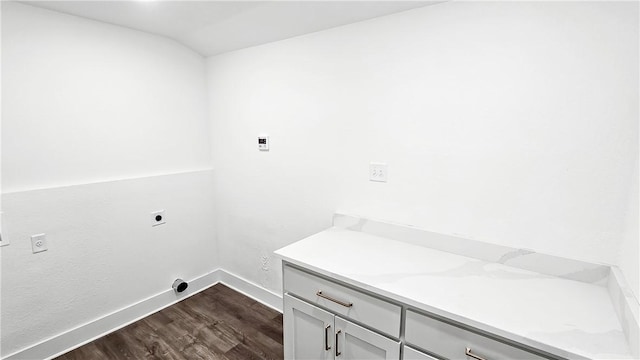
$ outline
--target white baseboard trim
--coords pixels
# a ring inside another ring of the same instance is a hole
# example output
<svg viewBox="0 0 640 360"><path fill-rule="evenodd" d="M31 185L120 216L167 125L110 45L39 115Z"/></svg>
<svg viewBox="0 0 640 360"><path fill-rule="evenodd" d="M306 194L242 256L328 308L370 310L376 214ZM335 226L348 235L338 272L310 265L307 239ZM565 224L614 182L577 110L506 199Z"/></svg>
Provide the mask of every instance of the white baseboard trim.
<svg viewBox="0 0 640 360"><path fill-rule="evenodd" d="M247 280L221 269L218 269L189 281L189 286L185 293L178 296L170 289L82 325L45 340L34 345L6 356L2 360L21 360L50 359L65 353L130 324L189 297L218 283L222 283L282 313L282 297Z"/></svg>
<svg viewBox="0 0 640 360"><path fill-rule="evenodd" d="M282 295L271 291L264 288L239 276L222 269L218 269L219 277L219 281L231 288L281 313L283 310L283 299Z"/></svg>

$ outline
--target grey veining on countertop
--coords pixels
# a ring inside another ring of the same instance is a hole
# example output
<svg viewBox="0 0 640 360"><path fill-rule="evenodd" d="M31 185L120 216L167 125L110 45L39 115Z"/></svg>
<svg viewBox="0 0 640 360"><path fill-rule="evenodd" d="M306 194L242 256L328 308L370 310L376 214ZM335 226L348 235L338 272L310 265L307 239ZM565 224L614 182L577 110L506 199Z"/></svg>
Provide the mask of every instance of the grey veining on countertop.
<svg viewBox="0 0 640 360"><path fill-rule="evenodd" d="M580 281L605 285L611 268L605 265L591 263L544 254L526 249L520 249L467 239L460 237L435 233L408 226L366 219L343 214L335 214L333 220L335 226L379 236L386 237L456 254L498 263L564 278Z"/></svg>
<svg viewBox="0 0 640 360"><path fill-rule="evenodd" d="M336 214L334 227L276 251L284 260L418 308L556 355L572 359L628 359L633 357L626 335L630 335L629 329L638 323L621 321L608 290L612 282L609 276L610 267L554 257L550 260L548 268L538 270L549 256L512 248L427 232L418 229ZM624 294L620 293L617 301L624 303Z"/></svg>

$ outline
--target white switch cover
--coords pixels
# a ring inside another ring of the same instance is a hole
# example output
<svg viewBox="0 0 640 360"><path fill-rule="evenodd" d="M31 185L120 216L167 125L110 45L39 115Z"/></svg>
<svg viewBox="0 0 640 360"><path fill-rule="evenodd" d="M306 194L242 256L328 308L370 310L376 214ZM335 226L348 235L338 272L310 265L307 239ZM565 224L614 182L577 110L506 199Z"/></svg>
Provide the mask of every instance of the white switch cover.
<svg viewBox="0 0 640 360"><path fill-rule="evenodd" d="M31 235L32 251L34 254L48 250L46 236L44 233L42 234Z"/></svg>
<svg viewBox="0 0 640 360"><path fill-rule="evenodd" d="M383 163L372 163L374 162L370 163L369 174L369 179L370 181L381 182L387 182L387 178L388 174L387 164Z"/></svg>

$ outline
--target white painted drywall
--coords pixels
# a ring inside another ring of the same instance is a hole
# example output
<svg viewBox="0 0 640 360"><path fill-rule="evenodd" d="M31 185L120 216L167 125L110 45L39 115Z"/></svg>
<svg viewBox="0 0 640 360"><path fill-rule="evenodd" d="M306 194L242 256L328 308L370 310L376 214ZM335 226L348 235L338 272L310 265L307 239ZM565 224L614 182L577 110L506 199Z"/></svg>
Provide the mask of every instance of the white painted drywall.
<svg viewBox="0 0 640 360"><path fill-rule="evenodd" d="M211 58L207 64L209 87L205 93L204 60L175 42L147 34L12 3L3 3L2 47L3 92L2 171L6 233L15 241L2 251L2 354L8 354L161 292L176 275L191 279L218 267L215 233L218 237L222 268L274 291L280 288L280 269L271 251L329 226L335 210L412 224L435 231L590 261L617 263L627 272L637 267L638 258L624 251L636 247L626 216L633 185L633 149L637 144L638 94L638 5L634 3L461 3L438 5ZM390 167L388 184L367 182L368 161L386 161ZM40 232L49 234L50 251L32 256L27 236ZM166 207L170 222L164 227L150 228L148 211ZM271 134L271 152L256 150L256 134ZM215 181L211 171L173 173L209 167L212 153L217 167ZM188 261L176 261L175 254L184 254ZM207 95L211 124L206 118Z"/></svg>
<svg viewBox="0 0 640 360"><path fill-rule="evenodd" d="M2 250L2 337L4 356L168 290L176 278L191 280L217 268L215 258L216 250L213 225L212 171L203 171L3 194L3 202L6 228L4 233L12 239L11 244ZM36 233L46 233L49 250L38 254L32 254L29 236ZM167 224L151 227L150 211L166 209Z"/></svg>
<svg viewBox="0 0 640 360"><path fill-rule="evenodd" d="M4 191L14 191L183 171L210 167L210 151L206 118L205 61L200 55L171 39L12 2L2 2L3 13L2 36L3 105L2 174Z"/></svg>
<svg viewBox="0 0 640 360"><path fill-rule="evenodd" d="M214 217L213 182L206 102L205 63L203 58L180 44L165 38L15 3L2 2L2 187L3 233L12 243L1 250L2 306L0 310L3 357L168 290L176 278L193 279L218 268L215 234L212 221ZM47 233L49 251L31 254L30 234ZM167 224L151 228L151 211L166 209Z"/></svg>
<svg viewBox="0 0 640 360"><path fill-rule="evenodd" d="M1 114L2 104L2 78L1 55L0 58L0 237L3 236L2 227L2 198L1 194L2 184L2 175L1 177L2 169L2 151L1 147L2 131L2 118ZM2 353L2 320L0 316L0 357ZM2 308L2 277L0 272L0 310ZM2 270L2 245L0 247L0 271ZM2 28L2 8L0 5L0 33ZM2 49L2 40L0 35L0 49ZM1 245L2 239L0 238L0 245Z"/></svg>
<svg viewBox="0 0 640 360"><path fill-rule="evenodd" d="M640 234L639 230L640 226L638 180L638 163L636 160L633 186L628 199L628 207L625 219L625 233L622 239L618 263L632 291L635 296L636 300L640 299Z"/></svg>
<svg viewBox="0 0 640 360"><path fill-rule="evenodd" d="M222 268L273 289L280 289L280 272L270 251L328 227L334 210L415 225L428 230L593 262L618 263L632 181L638 141L638 3L589 2L449 2L209 58L209 98L214 164L218 178L216 197L220 211L217 224ZM369 161L387 162L389 183L368 182ZM262 153L255 148L257 134L270 134L271 151ZM639 262L635 253L630 262Z"/></svg>

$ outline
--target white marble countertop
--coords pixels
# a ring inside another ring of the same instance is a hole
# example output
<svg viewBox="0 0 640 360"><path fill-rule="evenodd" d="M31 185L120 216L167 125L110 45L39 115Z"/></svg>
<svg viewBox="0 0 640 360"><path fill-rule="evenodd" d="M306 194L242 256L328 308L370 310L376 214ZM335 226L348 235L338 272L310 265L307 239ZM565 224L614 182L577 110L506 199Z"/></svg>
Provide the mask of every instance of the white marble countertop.
<svg viewBox="0 0 640 360"><path fill-rule="evenodd" d="M626 339L606 287L544 274L454 254L404 242L338 227L334 227L275 251L283 260L409 305L550 353L562 357L573 359L632 359Z"/></svg>

